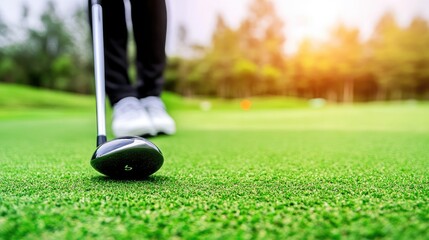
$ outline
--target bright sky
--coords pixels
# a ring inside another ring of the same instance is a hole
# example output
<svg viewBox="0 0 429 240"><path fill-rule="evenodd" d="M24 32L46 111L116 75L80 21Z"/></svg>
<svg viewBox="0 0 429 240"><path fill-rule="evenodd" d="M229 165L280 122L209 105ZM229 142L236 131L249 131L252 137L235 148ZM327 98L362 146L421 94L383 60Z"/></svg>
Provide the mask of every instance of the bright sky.
<svg viewBox="0 0 429 240"><path fill-rule="evenodd" d="M390 10L394 12L400 24L406 26L414 16L419 15L429 20L429 0L274 0L278 13L284 19L285 25L283 31L286 35L287 39L286 47L287 51L293 51L303 37L308 37L323 40L328 36L330 30L335 23L340 20L351 26L358 27L361 31L361 38L367 38L371 34L374 26L379 18L385 11ZM169 13L169 22L167 52L174 53L180 48L177 39L177 26L182 23L187 27L189 41L194 43L207 44L211 37L217 14L222 13L227 22L232 26L236 27L247 13L247 6L253 0L167 0ZM2 0L0 4L0 14L2 18L11 23L18 24L20 16L22 3L27 2L31 8L30 16L34 19L42 10L48 0ZM67 17L76 6L86 4L87 0L54 0L63 16Z"/></svg>

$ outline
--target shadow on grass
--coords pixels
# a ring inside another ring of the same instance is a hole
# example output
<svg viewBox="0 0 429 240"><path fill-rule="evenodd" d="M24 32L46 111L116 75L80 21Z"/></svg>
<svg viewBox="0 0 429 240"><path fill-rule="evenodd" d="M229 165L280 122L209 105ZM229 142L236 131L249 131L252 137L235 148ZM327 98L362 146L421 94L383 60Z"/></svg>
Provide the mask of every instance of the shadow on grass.
<svg viewBox="0 0 429 240"><path fill-rule="evenodd" d="M156 176L150 176L143 178L116 178L105 176L96 176L91 178L92 181L100 183L100 182L111 183L115 182L116 183L127 183L127 182L131 183L140 182L154 184L161 184L174 181L171 177L155 175Z"/></svg>

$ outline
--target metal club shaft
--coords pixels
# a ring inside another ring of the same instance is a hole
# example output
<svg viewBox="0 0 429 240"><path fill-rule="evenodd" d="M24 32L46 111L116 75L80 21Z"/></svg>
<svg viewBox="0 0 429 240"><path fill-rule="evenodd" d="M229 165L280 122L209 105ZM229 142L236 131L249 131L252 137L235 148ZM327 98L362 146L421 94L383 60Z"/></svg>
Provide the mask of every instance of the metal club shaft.
<svg viewBox="0 0 429 240"><path fill-rule="evenodd" d="M102 8L99 1L92 1L91 12L92 10L92 24L93 28L92 30L93 38L94 60L95 83L96 97L96 102L97 124L97 147L107 141L106 134L106 123L105 100L105 84L104 61L103 26L102 12Z"/></svg>

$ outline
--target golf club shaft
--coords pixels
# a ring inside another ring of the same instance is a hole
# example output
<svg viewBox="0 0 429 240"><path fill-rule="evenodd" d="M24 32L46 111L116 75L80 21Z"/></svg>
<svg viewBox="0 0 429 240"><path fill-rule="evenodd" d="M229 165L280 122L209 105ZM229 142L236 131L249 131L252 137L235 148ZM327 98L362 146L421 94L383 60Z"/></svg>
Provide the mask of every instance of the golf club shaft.
<svg viewBox="0 0 429 240"><path fill-rule="evenodd" d="M97 124L97 147L107 141L106 134L105 92L105 84L104 61L103 25L101 1L93 0L91 8L92 14L92 24L93 28L92 30L93 38L94 60L95 83L96 95L96 102Z"/></svg>

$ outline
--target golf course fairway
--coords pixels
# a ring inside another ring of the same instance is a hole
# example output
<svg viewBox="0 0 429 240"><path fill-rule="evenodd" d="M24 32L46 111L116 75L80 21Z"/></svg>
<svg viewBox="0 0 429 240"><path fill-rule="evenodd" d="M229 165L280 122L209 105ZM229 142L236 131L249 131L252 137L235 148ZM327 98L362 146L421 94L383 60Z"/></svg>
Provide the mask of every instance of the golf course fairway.
<svg viewBox="0 0 429 240"><path fill-rule="evenodd" d="M40 106L30 106L16 102L4 102L0 114L0 239L343 239L429 239L429 104L416 102L358 104L353 106L331 105L315 109L305 105L294 108L257 108L244 111L235 103L218 105L214 102L211 109L201 110L196 103L194 107L179 106L167 99L168 106L177 122L178 132L173 136L162 136L149 139L160 148L165 158L164 166L146 181L123 181L106 178L94 170L88 162L95 148L95 109L93 97L46 96L67 104L58 107L39 101Z"/></svg>

